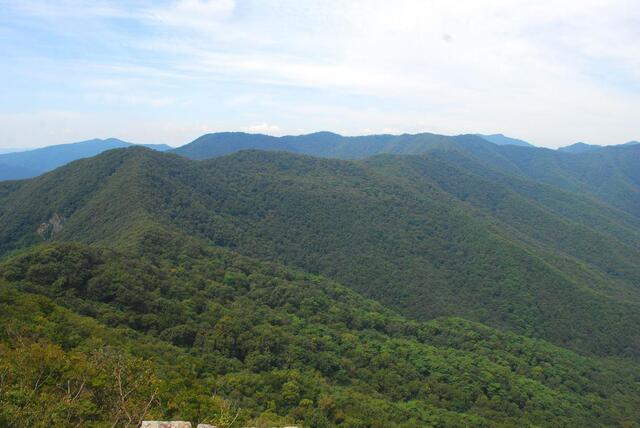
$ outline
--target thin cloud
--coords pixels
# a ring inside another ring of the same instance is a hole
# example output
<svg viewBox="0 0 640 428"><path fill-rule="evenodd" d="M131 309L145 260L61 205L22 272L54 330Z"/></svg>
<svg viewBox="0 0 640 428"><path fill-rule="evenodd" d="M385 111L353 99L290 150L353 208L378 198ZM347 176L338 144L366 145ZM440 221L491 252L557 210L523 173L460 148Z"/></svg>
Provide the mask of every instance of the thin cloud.
<svg viewBox="0 0 640 428"><path fill-rule="evenodd" d="M255 125L249 126L245 128L247 132L255 133L274 134L278 134L281 132L281 128L278 126L273 124L269 124L265 122Z"/></svg>
<svg viewBox="0 0 640 428"><path fill-rule="evenodd" d="M612 144L638 138L636 107L640 101L640 7L632 0L541 1L461 0L454 4L445 0L356 1L271 1L191 0L137 3L64 1L36 2L8 2L8 18L0 18L13 38L22 31L11 20L37 26L57 38L66 55L56 56L29 46L25 35L24 52L11 58L12 70L34 70L33 64L48 64L30 77L49 86L47 94L63 87L59 95L31 95L32 100L43 99L40 109L47 108L46 99L73 95L93 104L77 105L80 110L93 109L114 116L130 114L125 109L110 110L118 103L164 111L176 120L208 120L213 116L222 129L249 129L242 123L279 123L279 132L325 129L346 133L389 128L404 132L423 130L453 134L467 132L502 132L548 146L560 146L586 137L593 143ZM95 46L88 55L82 41L88 37ZM260 94L260 102L251 103L246 94ZM312 116L300 113L307 110L322 112ZM339 120L343 111L351 120Z"/></svg>

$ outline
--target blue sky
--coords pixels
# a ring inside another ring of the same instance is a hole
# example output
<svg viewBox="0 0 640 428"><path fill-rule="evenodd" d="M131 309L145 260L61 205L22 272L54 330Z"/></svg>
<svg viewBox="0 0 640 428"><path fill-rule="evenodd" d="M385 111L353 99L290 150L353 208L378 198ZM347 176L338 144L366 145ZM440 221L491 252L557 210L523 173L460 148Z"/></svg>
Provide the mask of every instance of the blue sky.
<svg viewBox="0 0 640 428"><path fill-rule="evenodd" d="M0 147L33 147L111 136L135 142L181 145L206 132L237 130L282 135L328 130L349 135L427 131L448 134L501 132L542 146L556 147L582 141L597 144L617 144L640 138L640 3L636 0L529 1L503 0L384 0L208 0L144 1L0 0Z"/></svg>

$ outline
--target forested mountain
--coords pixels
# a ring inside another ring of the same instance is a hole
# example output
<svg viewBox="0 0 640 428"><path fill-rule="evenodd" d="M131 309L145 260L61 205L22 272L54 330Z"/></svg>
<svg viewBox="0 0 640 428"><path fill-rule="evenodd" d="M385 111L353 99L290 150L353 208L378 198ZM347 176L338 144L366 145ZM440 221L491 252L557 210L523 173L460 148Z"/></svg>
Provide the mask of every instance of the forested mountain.
<svg viewBox="0 0 640 428"><path fill-rule="evenodd" d="M209 248L162 227L139 234L131 243L135 249L125 253L77 244L44 245L9 258L0 265L0 321L6 328L0 331L0 367L4 386L0 393L0 423L11 426L56 425L106 425L135 426L142 417L207 422L223 426L280 426L291 424L313 427L513 426L517 425L594 426L630 425L640 421L640 392L637 365L583 357L543 342L501 332L457 318L444 318L423 323L406 320L334 282L274 265L262 263L224 250Z"/></svg>
<svg viewBox="0 0 640 428"><path fill-rule="evenodd" d="M640 145L630 145L608 146L598 150L582 153L566 153L544 149L535 149L511 146L480 145L463 143L458 145L457 151L462 152L489 168L568 190L573 193L583 193L599 199L615 207L622 209L635 216L640 218L640 149Z"/></svg>
<svg viewBox="0 0 640 428"><path fill-rule="evenodd" d="M558 148L558 151L570 153L583 153L598 150L602 148L603 146L587 144L582 142L577 143L566 146Z"/></svg>
<svg viewBox="0 0 640 428"><path fill-rule="evenodd" d="M0 154L0 180L22 179L36 176L66 164L77 159L94 156L107 150L132 146L134 144L113 138L106 139L95 139L81 142L43 147L38 149ZM169 146L161 144L150 144L144 146L160 151L170 150Z"/></svg>
<svg viewBox="0 0 640 428"><path fill-rule="evenodd" d="M60 425L113 423L135 425L141 416L217 423L222 426L347 426L351 427L478 426L625 426L640 423L640 329L640 217L636 212L637 146L602 148L599 157L517 146L497 146L473 136L450 137L430 136L427 151L418 155L380 154L359 160L342 160L269 150L251 150L200 161L138 147L111 150L27 180L0 182L0 322L0 367L5 385L0 393L0 425L28 425L37 419ZM408 148L405 137L384 136L365 149L375 154L382 146L402 152ZM363 146L337 145L335 133L309 144L355 155ZM120 400L114 379L123 377L132 392ZM607 187L628 184L619 194L606 195ZM424 136L409 136L421 148Z"/></svg>
<svg viewBox="0 0 640 428"><path fill-rule="evenodd" d="M319 132L305 135L276 137L259 134L251 134L239 132L223 132L204 135L190 143L173 150L173 152L192 159L201 160L251 149L278 151L285 151L322 157L345 159L360 159L383 153L398 154L422 154L432 148L464 141L482 144L489 144L483 137L472 135L448 136L428 133L395 135L374 135L347 137L329 132Z"/></svg>
<svg viewBox="0 0 640 428"><path fill-rule="evenodd" d="M500 145L485 141L484 136L474 135L447 136L434 134L377 135L354 137L345 137L332 133L322 132L308 135L279 137L240 133L227 133L207 134L186 145L173 150L175 153L197 160L209 159L247 149L285 151L323 157L343 159L363 159L380 154L424 154L445 151L456 157L462 154L489 169L562 188L574 193L584 193L640 217L640 170L637 166L640 159L640 145L626 144L576 152L567 152L531 147L521 147L512 144Z"/></svg>
<svg viewBox="0 0 640 428"><path fill-rule="evenodd" d="M640 319L639 220L634 216L583 197L497 173L465 158L455 161L451 151L435 152L429 156L383 156L361 161L342 161L283 153L252 151L200 162L138 148L108 152L95 158L79 161L33 180L6 183L0 190L0 250L5 252L46 239L77 240L125 249L131 246L132 236L163 225L254 257L271 260L335 279L364 294L415 319L429 319L439 316L460 316L547 340L585 353L639 357L640 353Z"/></svg>

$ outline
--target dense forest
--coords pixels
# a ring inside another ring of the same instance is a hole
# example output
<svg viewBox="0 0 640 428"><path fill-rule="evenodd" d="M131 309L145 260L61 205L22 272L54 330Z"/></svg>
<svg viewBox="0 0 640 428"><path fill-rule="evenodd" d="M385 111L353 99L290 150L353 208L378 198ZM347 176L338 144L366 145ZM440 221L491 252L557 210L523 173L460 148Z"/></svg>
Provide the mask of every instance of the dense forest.
<svg viewBox="0 0 640 428"><path fill-rule="evenodd" d="M442 318L423 323L407 320L333 281L246 258L225 250L203 247L194 242L186 245L181 237L151 233L143 235L138 247L145 257L75 243L47 245L14 255L0 265L2 334L0 349L3 378L0 419L10 426L97 424L104 422L136 423L141 416L206 421L226 426L293 424L315 427L338 425L353 427L430 426L489 426L540 425L551 419L564 426L619 425L640 420L639 373L632 364L582 357L547 343L503 332L457 318Z"/></svg>
<svg viewBox="0 0 640 428"><path fill-rule="evenodd" d="M425 147L425 140L380 137L379 141L366 140L373 157L345 154L343 160L274 151L246 151L199 161L142 148L117 149L71 163L34 179L0 183L0 425L136 426L142 417L216 423L219 427L300 425L305 427L526 426L633 426L640 423L640 264L640 216L636 210L638 180L633 147L611 148L607 155L560 153L551 155L541 148L496 146L469 135L454 140L431 137L426 151L403 153L408 146ZM325 133L309 143L358 150L364 143Z"/></svg>
<svg viewBox="0 0 640 428"><path fill-rule="evenodd" d="M125 249L131 247L131 235L164 226L255 258L270 260L334 279L410 317L425 320L440 316L458 316L539 338L582 352L598 355L636 356L640 354L640 291L636 285L640 280L640 237L635 216L575 194L574 210L566 209L563 190L550 190L533 182L502 183L509 177L491 177L434 156L419 157L385 156L362 161L343 161L282 153L251 151L200 162L139 148L111 151L95 158L79 161L31 181L9 182L0 190L1 250L7 251L49 238L48 225L39 236L35 231L55 215L65 220L55 239L77 240Z"/></svg>
<svg viewBox="0 0 640 428"><path fill-rule="evenodd" d="M375 135L348 137L328 132L320 132L307 135L276 137L235 132L224 132L203 135L192 142L173 150L173 152L192 159L202 160L251 149L281 151L338 159L362 159L381 154L412 155L434 154L463 155L493 169L552 185L572 191L590 194L635 215L640 216L640 173L637 167L640 157L640 145L635 142L606 147L592 146L593 150L583 151L552 150L533 147L524 142L499 136L465 135L448 136L428 133L393 135Z"/></svg>

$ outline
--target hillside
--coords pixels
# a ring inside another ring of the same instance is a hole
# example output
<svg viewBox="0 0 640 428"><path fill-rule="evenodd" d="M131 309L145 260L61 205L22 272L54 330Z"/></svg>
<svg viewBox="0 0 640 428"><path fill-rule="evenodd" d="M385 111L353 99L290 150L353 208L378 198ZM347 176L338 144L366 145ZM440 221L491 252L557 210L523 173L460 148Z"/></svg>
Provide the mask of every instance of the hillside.
<svg viewBox="0 0 640 428"><path fill-rule="evenodd" d="M0 320L7 328L0 331L0 367L4 371L0 403L0 422L13 426L30 426L35 422L61 426L118 423L132 427L145 414L149 417L207 422L225 426L269 426L295 424L313 427L341 426L362 427L467 426L471 427L557 424L563 426L607 426L640 423L638 371L635 366L586 358L545 343L450 317L419 324L400 317L335 282L242 257L228 251L204 247L163 229L141 235L134 252L123 253L74 243L42 245L0 263ZM125 391L126 399L120 400L119 388Z"/></svg>
<svg viewBox="0 0 640 428"><path fill-rule="evenodd" d="M106 139L96 139L69 144L55 145L32 150L0 154L0 180L20 179L33 177L61 166L78 159L94 156L107 150L132 146L134 144L113 138ZM161 144L151 144L146 147L161 151L170 150L169 146Z"/></svg>
<svg viewBox="0 0 640 428"><path fill-rule="evenodd" d="M573 193L583 193L591 196L640 218L640 145L624 145L604 147L596 151L581 153L566 153L544 149L535 149L511 146L496 146L461 143L456 150L464 153L489 168L520 177L555 186Z"/></svg>
<svg viewBox="0 0 640 428"><path fill-rule="evenodd" d="M449 152L455 155L462 154L482 164L485 168L564 189L572 193L582 193L618 208L640 218L640 170L637 166L640 159L640 145L628 144L606 147L588 146L596 150L552 150L519 144L493 144L484 139L492 136L469 135L449 136L431 134L375 135L371 136L345 137L333 133L323 132L309 135L278 137L240 133L221 133L204 135L193 142L173 150L177 154L196 160L209 159L249 149L280 151L340 159L363 159L380 154L420 155L436 152Z"/></svg>
<svg viewBox="0 0 640 428"><path fill-rule="evenodd" d="M173 155L138 148L111 151L91 159L81 160L36 179L0 185L0 251L5 252L47 239L76 240L130 250L141 233L166 227L257 258L271 260L332 278L412 318L426 320L441 316L460 316L549 341L584 353L640 357L638 269L640 242L637 218L579 195L568 196L562 191L500 174L464 157L454 163L450 150L423 157L385 156L363 161L343 161L272 152L246 152L198 163Z"/></svg>

